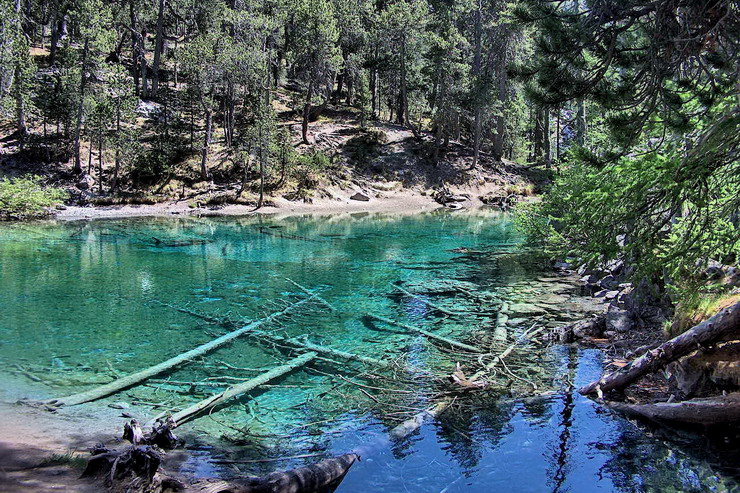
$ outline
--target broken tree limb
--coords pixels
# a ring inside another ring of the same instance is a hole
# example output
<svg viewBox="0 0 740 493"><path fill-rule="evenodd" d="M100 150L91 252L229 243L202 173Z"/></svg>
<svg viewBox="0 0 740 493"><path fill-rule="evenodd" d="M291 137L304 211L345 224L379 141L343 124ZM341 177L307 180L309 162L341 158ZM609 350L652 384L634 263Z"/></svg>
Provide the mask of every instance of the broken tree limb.
<svg viewBox="0 0 740 493"><path fill-rule="evenodd" d="M673 423L677 424L706 426L734 424L740 423L740 393L732 393L725 395L721 395L708 398L698 398L680 402L669 402L650 404L630 404L607 401L606 404L611 408L627 416L647 419L660 423Z"/></svg>
<svg viewBox="0 0 740 493"><path fill-rule="evenodd" d="M336 312L337 310L334 306L325 299L314 292L296 282L291 279L286 277L285 279L306 294L310 296L315 296L317 300L327 307L333 312Z"/></svg>
<svg viewBox="0 0 740 493"><path fill-rule="evenodd" d="M467 351L480 353L484 352L483 350L474 346L459 342L433 333L421 328L377 315L367 314L366 317L385 323L385 324L397 326L401 328L419 333L429 338L440 341L448 345L456 347Z"/></svg>
<svg viewBox="0 0 740 493"><path fill-rule="evenodd" d="M409 291L398 285L394 285L395 288L405 295L415 299L435 310L450 316L458 316L463 314L451 311L444 308L438 305L427 300L423 297L419 295L412 293Z"/></svg>
<svg viewBox="0 0 740 493"><path fill-rule="evenodd" d="M295 358L280 366L274 368L258 376L231 387L223 392L216 394L172 415L176 427L192 419L202 412L211 410L229 400L244 394L268 382L295 370L303 366L314 359L318 354L314 352L309 352Z"/></svg>
<svg viewBox="0 0 740 493"><path fill-rule="evenodd" d="M274 342L294 347L303 349L321 354L324 354L348 360L355 361L379 367L389 367L389 362L344 351L335 349L296 338L292 338L270 333L263 331L252 331L251 335L270 340Z"/></svg>
<svg viewBox="0 0 740 493"><path fill-rule="evenodd" d="M314 299L313 295L293 304L280 311L258 320L252 322L240 328L186 352L180 354L161 363L109 383L84 392L65 397L44 402L47 406L72 406L99 399L118 392L122 390L135 385L147 379L188 362L197 357L208 353L228 343L237 338L249 333L255 329L291 312Z"/></svg>
<svg viewBox="0 0 740 493"><path fill-rule="evenodd" d="M579 389L580 394L586 395L596 392L605 392L624 388L643 376L658 369L675 360L692 352L699 346L719 340L730 334L737 334L740 330L740 302L721 311L712 317L674 338L647 352L619 370L612 373L606 374L599 379Z"/></svg>

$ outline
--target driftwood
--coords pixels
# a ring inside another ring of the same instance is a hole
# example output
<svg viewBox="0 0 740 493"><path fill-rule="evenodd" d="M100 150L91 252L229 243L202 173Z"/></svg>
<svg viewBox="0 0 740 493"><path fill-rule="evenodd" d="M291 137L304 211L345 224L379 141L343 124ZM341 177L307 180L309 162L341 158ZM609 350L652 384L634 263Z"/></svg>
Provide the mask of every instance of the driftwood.
<svg viewBox="0 0 740 493"><path fill-rule="evenodd" d="M661 423L668 423L706 426L735 424L740 423L740 392L708 398L698 398L680 402L669 402L650 404L629 404L618 402L607 402L608 406L617 411L628 416L642 418Z"/></svg>
<svg viewBox="0 0 740 493"><path fill-rule="evenodd" d="M318 463L284 472L275 472L261 478L250 478L244 482L242 490L236 490L240 493L301 493L333 491L342 481L353 464L361 458L357 454L349 453L338 457L327 459Z"/></svg>
<svg viewBox="0 0 740 493"><path fill-rule="evenodd" d="M318 354L314 352L309 352L304 354L289 361L283 365L276 367L267 372L229 388L223 392L210 397L172 415L172 419L174 423L174 427L178 426L192 419L202 412L211 410L229 400L244 394L272 380L303 366L314 359Z"/></svg>
<svg viewBox="0 0 740 493"><path fill-rule="evenodd" d="M419 333L427 337L444 343L448 345L462 349L467 351L480 353L484 352L483 350L474 346L459 342L433 333L421 328L377 315L367 314L366 317L375 320L385 323L389 325L394 325L404 329Z"/></svg>
<svg viewBox="0 0 740 493"><path fill-rule="evenodd" d="M586 395L596 392L600 394L608 391L622 389L648 373L658 370L673 361L692 352L699 346L714 342L722 339L729 335L736 335L740 330L740 303L736 303L680 335L647 352L626 366L615 372L604 375L602 378L579 389L580 393Z"/></svg>
<svg viewBox="0 0 740 493"><path fill-rule="evenodd" d="M435 419L445 411L448 407L454 403L456 397L447 396L437 402L425 410L420 412L396 426L389 433L388 438L362 446L355 450L358 455L363 456L368 455L379 447L384 445L389 441L398 441L408 436L420 428L425 422ZM499 363L510 354L519 345L532 338L544 330L544 327L536 330L531 329L527 331L483 368L467 380L474 384L480 381L485 376Z"/></svg>
<svg viewBox="0 0 740 493"><path fill-rule="evenodd" d="M423 297L419 295L412 293L409 291L398 285L393 286L402 293L407 296L415 299L435 310L450 316L458 316L462 314L455 312L446 309L438 305L427 300Z"/></svg>
<svg viewBox="0 0 740 493"><path fill-rule="evenodd" d="M174 449L180 442L171 430L176 427L176 423L169 417L167 418L157 419L152 426L152 432L145 434L140 425L136 419L132 419L127 423L125 423L122 438L130 442L135 446L140 444L147 445L155 445L163 449Z"/></svg>
<svg viewBox="0 0 740 493"><path fill-rule="evenodd" d="M389 362L348 352L331 348L326 346L313 343L296 338L292 338L269 333L264 331L252 331L251 335L266 339L271 341L289 346L295 347L314 352L327 355L380 367L389 367Z"/></svg>

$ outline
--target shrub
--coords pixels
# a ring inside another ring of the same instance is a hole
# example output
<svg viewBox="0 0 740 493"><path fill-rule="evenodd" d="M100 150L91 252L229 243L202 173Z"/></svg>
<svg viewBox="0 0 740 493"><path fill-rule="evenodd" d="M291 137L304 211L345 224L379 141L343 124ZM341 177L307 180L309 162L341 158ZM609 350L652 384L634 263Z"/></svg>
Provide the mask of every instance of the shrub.
<svg viewBox="0 0 740 493"><path fill-rule="evenodd" d="M44 187L41 182L41 178L36 175L16 178L0 178L0 219L5 220L38 218L49 215L48 208L61 204L66 199L67 194L64 190L53 187Z"/></svg>

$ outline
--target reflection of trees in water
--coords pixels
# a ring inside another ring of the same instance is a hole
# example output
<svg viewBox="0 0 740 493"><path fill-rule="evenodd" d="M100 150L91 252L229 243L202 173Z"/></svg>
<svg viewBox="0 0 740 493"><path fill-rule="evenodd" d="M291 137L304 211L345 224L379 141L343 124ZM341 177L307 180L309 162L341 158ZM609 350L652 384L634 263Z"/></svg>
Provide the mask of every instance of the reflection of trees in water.
<svg viewBox="0 0 740 493"><path fill-rule="evenodd" d="M573 411L575 406L574 397L574 382L576 374L578 359L577 349L574 345L567 348L567 376L566 386L562 396L562 408L560 412L560 419L558 425L560 430L558 436L555 452L551 458L552 462L550 467L551 471L549 475L553 493L562 491L564 485L571 466L569 458L569 454L571 435L571 429L573 425Z"/></svg>
<svg viewBox="0 0 740 493"><path fill-rule="evenodd" d="M638 491L675 492L736 491L740 488L738 469L738 454L737 443L721 445L705 436L663 428L649 429L625 423L623 431L613 443L599 443L594 445L597 449L609 451L613 456L601 467L600 475L608 475L621 491L629 492ZM645 433L653 434L651 441L645 439Z"/></svg>

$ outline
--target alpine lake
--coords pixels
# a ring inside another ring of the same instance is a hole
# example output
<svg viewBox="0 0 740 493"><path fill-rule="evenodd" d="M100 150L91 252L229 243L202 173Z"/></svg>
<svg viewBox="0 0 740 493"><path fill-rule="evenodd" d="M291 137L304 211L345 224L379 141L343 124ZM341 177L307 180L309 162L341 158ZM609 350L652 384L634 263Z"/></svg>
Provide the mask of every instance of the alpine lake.
<svg viewBox="0 0 740 493"><path fill-rule="evenodd" d="M305 352L304 343L383 361L381 366L326 354L178 427L189 456L176 466L186 475L232 479L302 466L352 451L387 436L390 430L444 398L453 399L448 409L403 439L390 441L353 465L337 492L740 491L737 457L700 435L652 428L626 420L577 393L576 388L600 376L606 355L600 350L547 342L546 331L602 309L573 278L554 273L519 237L510 215L481 211L393 215L384 213L278 217L148 218L0 225L0 401L45 400L82 392L159 363L310 297L309 301L227 345L113 395L78 406L93 420L106 418L112 436L120 434L127 413L144 422L163 413L177 411L281 365ZM486 389L459 390L446 379L459 365L466 375L474 374L511 346L511 352L485 376ZM479 349L467 351L403 326L413 327Z"/></svg>

